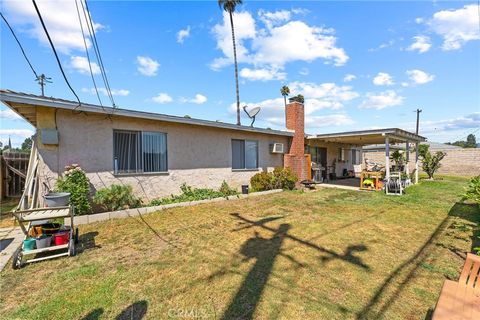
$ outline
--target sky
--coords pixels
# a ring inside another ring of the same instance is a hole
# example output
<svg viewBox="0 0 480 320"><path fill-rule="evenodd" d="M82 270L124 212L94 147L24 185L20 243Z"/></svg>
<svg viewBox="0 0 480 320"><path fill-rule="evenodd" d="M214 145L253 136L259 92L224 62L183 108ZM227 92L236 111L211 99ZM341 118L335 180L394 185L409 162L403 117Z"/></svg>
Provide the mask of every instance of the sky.
<svg viewBox="0 0 480 320"><path fill-rule="evenodd" d="M279 88L288 84L292 95L301 94L305 96L306 132L311 134L394 127L415 130L416 108L422 109L419 133L431 141L442 142L462 140L471 132L480 137L480 12L476 2L417 1L244 1L237 9L234 18L237 46L241 106L262 107L254 126L284 129L284 103ZM89 0L88 4L107 77L116 105L122 108L236 123L235 87L231 33L229 17L218 6L217 1L97 1ZM85 42L92 61L91 66L103 105L111 106L87 30L85 18L81 15L86 34L83 39L74 0L36 0L69 81L82 102L99 104L92 81L86 56ZM31 1L1 0L1 10L16 33L37 73L46 75L54 81L45 88L45 96L75 100L61 74ZM33 74L5 23L1 21L0 88L38 94L40 90ZM0 109L0 140L4 143L10 138L15 147L34 132L34 128L1 104ZM242 124L249 125L250 121L242 110Z"/></svg>

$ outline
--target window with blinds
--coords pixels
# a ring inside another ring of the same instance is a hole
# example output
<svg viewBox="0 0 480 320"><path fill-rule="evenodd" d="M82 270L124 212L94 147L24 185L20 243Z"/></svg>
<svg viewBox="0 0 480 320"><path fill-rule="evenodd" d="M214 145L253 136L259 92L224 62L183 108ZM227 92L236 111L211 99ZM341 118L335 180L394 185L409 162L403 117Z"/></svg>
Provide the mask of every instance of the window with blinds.
<svg viewBox="0 0 480 320"><path fill-rule="evenodd" d="M165 133L133 131L114 130L114 173L120 173L165 172L168 170L167 159L167 136Z"/></svg>
<svg viewBox="0 0 480 320"><path fill-rule="evenodd" d="M242 140L232 139L232 169L258 169L258 141L246 140Z"/></svg>

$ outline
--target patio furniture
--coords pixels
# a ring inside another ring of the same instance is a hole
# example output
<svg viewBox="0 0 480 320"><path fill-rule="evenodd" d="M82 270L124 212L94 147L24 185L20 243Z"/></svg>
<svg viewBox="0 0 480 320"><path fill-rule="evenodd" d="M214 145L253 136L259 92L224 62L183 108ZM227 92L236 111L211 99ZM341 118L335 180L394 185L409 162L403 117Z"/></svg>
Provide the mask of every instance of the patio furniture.
<svg viewBox="0 0 480 320"><path fill-rule="evenodd" d="M432 319L435 320L441 320L445 319L452 320L467 320L480 319L480 256L468 253L459 281L457 282L449 280L445 280Z"/></svg>
<svg viewBox="0 0 480 320"><path fill-rule="evenodd" d="M22 231L25 235L25 240L32 241L31 235L36 235L40 222L42 224L50 220L54 220L62 218L70 218L70 227L63 233L68 232L68 243L56 245L42 247L37 249L27 248L23 246L17 249L13 256L12 263L12 267L15 269L21 268L24 264L64 256L73 256L76 254L75 241L78 237L78 232L74 228L74 223L73 219L74 215L74 206L62 206L64 207L40 208L13 212L13 214L17 220ZM24 259L27 256L35 255L35 257L31 259ZM43 254L39 257L36 255L41 253Z"/></svg>
<svg viewBox="0 0 480 320"><path fill-rule="evenodd" d="M404 186L402 183L401 177L401 173L399 172L392 172L387 180L385 184L385 193L388 195L403 195L404 191Z"/></svg>
<svg viewBox="0 0 480 320"><path fill-rule="evenodd" d="M354 171L354 177L359 178L362 172L362 165L360 164L358 165L353 165Z"/></svg>
<svg viewBox="0 0 480 320"><path fill-rule="evenodd" d="M383 172L374 172L362 171L361 175L360 176L360 189L363 190L381 190L383 185L382 186L381 179L382 181ZM375 187L371 188L364 186L364 180L366 180L367 179L372 179L374 182L374 186Z"/></svg>

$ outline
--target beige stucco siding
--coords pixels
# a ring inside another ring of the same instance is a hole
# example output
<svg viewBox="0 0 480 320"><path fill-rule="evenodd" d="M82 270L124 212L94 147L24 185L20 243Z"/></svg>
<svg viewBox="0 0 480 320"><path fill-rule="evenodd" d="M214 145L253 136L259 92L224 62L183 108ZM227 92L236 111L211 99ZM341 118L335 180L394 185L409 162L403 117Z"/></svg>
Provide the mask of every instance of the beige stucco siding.
<svg viewBox="0 0 480 320"><path fill-rule="evenodd" d="M223 180L236 187L248 183L250 178L257 171L232 171L231 166L232 161L231 140L236 139L258 140L258 157L260 170L283 166L283 155L269 153L269 144L273 142L288 144L288 137L190 125L113 116L109 118L103 115L93 114L77 114L64 110L57 110L56 120L59 136L59 148L41 148L39 152L44 166L43 170L48 175L44 178L52 188L58 172L62 172L65 165L77 163L85 170L94 188L98 189L115 183L132 185L136 193L147 200L179 192L181 183L199 187L219 188ZM168 174L141 174L125 176L113 174L113 129L163 132L167 134Z"/></svg>

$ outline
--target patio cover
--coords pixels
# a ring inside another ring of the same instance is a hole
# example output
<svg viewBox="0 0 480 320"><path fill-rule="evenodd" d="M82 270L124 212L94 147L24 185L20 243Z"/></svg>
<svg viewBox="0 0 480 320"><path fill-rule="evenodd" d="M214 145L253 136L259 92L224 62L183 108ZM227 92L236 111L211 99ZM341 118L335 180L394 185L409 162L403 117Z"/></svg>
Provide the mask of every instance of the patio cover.
<svg viewBox="0 0 480 320"><path fill-rule="evenodd" d="M385 173L387 180L390 176L390 143L405 143L406 149L406 160L405 173L410 175L409 166L409 150L410 152L409 143L415 143L415 150L417 151L419 143L426 141L425 137L397 128L388 128L386 129L378 129L324 134L312 135L306 137L307 141L317 141L329 143L341 143L362 146L376 144L385 144L385 155L386 173ZM415 152L415 183L419 182L418 181L419 163L418 152Z"/></svg>
<svg viewBox="0 0 480 320"><path fill-rule="evenodd" d="M386 139L387 137L390 143L411 142L416 143L426 141L426 138L416 134L397 128L389 128L385 129L380 129L356 131L322 134L308 136L306 140L341 143L358 145L362 146L376 144L386 144Z"/></svg>

